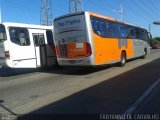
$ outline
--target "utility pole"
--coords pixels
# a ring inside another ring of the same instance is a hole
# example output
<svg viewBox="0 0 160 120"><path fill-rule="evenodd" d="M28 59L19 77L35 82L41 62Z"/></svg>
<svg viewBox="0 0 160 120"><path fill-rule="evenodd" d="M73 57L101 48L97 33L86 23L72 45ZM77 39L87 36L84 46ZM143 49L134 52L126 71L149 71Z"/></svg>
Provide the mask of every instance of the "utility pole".
<svg viewBox="0 0 160 120"><path fill-rule="evenodd" d="M151 32L151 25L149 23L149 26L148 31Z"/></svg>
<svg viewBox="0 0 160 120"><path fill-rule="evenodd" d="M43 25L48 25L46 26L52 25L53 18L52 13L52 5L51 0L41 0L41 7L40 20L40 24Z"/></svg>
<svg viewBox="0 0 160 120"><path fill-rule="evenodd" d="M0 7L0 23L2 23L2 16L1 9L1 5Z"/></svg>
<svg viewBox="0 0 160 120"><path fill-rule="evenodd" d="M126 10L125 8L124 10L122 3L120 6L120 10L114 10L112 11L120 13L120 16L122 22L123 20L123 15Z"/></svg>
<svg viewBox="0 0 160 120"><path fill-rule="evenodd" d="M76 13L82 11L83 11L83 1L81 0L69 0L69 13Z"/></svg>
<svg viewBox="0 0 160 120"><path fill-rule="evenodd" d="M2 9L1 0L0 1L0 23L2 23Z"/></svg>

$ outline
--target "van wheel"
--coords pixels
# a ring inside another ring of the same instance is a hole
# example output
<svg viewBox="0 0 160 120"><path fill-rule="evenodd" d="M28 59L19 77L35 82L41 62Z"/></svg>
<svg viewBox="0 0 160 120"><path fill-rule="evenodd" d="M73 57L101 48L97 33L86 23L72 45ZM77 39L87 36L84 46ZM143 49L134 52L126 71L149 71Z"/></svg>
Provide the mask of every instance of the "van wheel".
<svg viewBox="0 0 160 120"><path fill-rule="evenodd" d="M125 67L126 61L126 55L123 51L121 54L121 56L119 66L123 67L124 65Z"/></svg>
<svg viewBox="0 0 160 120"><path fill-rule="evenodd" d="M140 58L145 59L147 55L147 51L148 50L144 49L144 53L142 57Z"/></svg>

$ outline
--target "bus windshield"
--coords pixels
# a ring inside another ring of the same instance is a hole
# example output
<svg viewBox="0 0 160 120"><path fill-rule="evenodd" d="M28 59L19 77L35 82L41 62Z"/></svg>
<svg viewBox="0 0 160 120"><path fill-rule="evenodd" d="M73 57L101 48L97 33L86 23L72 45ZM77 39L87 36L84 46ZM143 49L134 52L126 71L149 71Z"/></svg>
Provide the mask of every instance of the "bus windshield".
<svg viewBox="0 0 160 120"><path fill-rule="evenodd" d="M5 28L4 25L0 24L0 41L3 41L7 39L6 34Z"/></svg>

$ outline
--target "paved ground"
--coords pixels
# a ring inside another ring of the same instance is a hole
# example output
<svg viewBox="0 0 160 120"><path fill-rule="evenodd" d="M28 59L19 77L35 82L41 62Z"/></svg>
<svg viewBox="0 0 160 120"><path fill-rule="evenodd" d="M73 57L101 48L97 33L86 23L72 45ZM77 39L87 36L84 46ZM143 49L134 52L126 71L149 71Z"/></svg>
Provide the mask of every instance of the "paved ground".
<svg viewBox="0 0 160 120"><path fill-rule="evenodd" d="M32 115L36 115L41 118L52 114L52 118L53 117L67 116L73 114L80 117L84 116L79 114L87 114L90 118L90 114L94 117L93 119L99 118L99 114L123 114L153 83L160 78L160 54L160 50L153 50L151 56L150 54L146 60L138 59L130 61L122 68L115 65L93 68L88 67L84 68L69 67L65 68L58 68L46 70L35 71L31 73L23 74L16 73L12 71L9 73L4 70L0 69L1 74L0 75L0 112L8 111L9 113L21 115L21 119L26 119ZM156 92L156 89L153 96L147 99L151 106L145 100L143 105L137 110L137 114L142 112L147 113L151 111L145 111L148 107L153 106L152 102L158 104L159 102L158 91L158 87ZM151 112L155 112L155 107L152 107ZM57 116L57 114L61 114ZM147 104L148 106L144 105Z"/></svg>

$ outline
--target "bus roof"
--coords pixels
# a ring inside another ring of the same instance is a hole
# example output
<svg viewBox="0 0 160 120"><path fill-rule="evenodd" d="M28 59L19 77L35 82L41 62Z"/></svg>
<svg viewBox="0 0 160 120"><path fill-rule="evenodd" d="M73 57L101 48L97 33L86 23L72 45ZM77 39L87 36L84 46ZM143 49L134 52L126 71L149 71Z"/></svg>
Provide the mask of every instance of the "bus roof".
<svg viewBox="0 0 160 120"><path fill-rule="evenodd" d="M2 24L8 27L12 26L13 27L24 27L34 29L53 29L53 26L37 25L33 24L16 23L12 22L4 22L0 23L1 24Z"/></svg>
<svg viewBox="0 0 160 120"><path fill-rule="evenodd" d="M133 24L131 24L127 22L122 21L117 19L106 16L98 14L93 12L89 12L90 15L102 18L106 19L111 21L120 22L124 24L136 27L142 28L144 28Z"/></svg>
<svg viewBox="0 0 160 120"><path fill-rule="evenodd" d="M93 12L85 11L86 12L81 12L68 14L55 18L54 21L58 21L57 20L72 16L81 15L86 14L84 13L88 13L90 15L101 18L112 21L119 22L123 23L124 24L136 27L143 28L143 29L145 28L132 24L130 24L130 23L119 20L116 19L111 17L99 14Z"/></svg>
<svg viewBox="0 0 160 120"><path fill-rule="evenodd" d="M82 15L86 12L77 12L79 13L74 13L68 14L61 16L58 17L53 20L56 21L60 19L66 18L67 17L79 15Z"/></svg>

